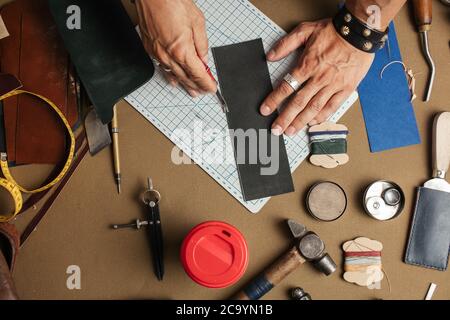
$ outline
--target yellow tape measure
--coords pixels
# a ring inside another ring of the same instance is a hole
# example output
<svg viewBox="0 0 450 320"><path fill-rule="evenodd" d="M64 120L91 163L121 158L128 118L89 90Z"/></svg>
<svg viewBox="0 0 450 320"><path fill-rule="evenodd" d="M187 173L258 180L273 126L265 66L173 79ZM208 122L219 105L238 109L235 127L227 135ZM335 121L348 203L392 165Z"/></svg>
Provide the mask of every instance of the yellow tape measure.
<svg viewBox="0 0 450 320"><path fill-rule="evenodd" d="M21 192L30 194L42 192L54 186L62 179L69 169L74 157L75 149L75 136L67 120L64 115L52 101L40 95L23 90L14 90L0 97L0 101L15 96L22 94L27 94L38 98L46 102L58 115L64 124L70 137L70 147L67 159L62 170L60 172L51 182L46 185L34 190L28 190L19 185L12 176L9 169L6 152L0 154L0 167L5 179L0 178L0 186L7 190L12 197L15 203L15 207L14 212L6 215L0 213L0 222L4 222L9 221L15 217L21 210L23 203Z"/></svg>

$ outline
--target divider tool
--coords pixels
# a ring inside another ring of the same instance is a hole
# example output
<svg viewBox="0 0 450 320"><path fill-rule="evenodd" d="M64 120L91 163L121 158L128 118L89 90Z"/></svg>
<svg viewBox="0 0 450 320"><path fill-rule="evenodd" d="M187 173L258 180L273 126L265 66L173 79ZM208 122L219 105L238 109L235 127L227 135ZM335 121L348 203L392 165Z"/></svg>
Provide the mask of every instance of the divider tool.
<svg viewBox="0 0 450 320"><path fill-rule="evenodd" d="M115 224L111 226L114 230L130 228L140 229L144 226L148 226L148 234L150 238L154 267L155 275L159 281L163 281L164 271L164 261L163 238L161 221L159 207L159 203L161 199L161 194L153 188L152 178L148 178L148 187L142 195L142 200L148 211L148 220L142 221L138 219L133 223L127 224Z"/></svg>

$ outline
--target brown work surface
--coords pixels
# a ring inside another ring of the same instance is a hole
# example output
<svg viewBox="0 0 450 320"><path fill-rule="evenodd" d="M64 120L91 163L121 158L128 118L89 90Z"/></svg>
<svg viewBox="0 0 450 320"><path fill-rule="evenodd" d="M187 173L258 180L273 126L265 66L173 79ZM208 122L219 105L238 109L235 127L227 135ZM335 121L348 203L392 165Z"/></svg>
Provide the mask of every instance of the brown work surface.
<svg viewBox="0 0 450 320"><path fill-rule="evenodd" d="M290 235L284 220L290 218L304 223L324 239L329 252L339 265L338 271L328 278L319 274L309 265L302 266L264 298L286 299L288 288L301 285L316 299L423 299L431 281L438 284L435 299L450 299L450 272L440 272L406 265L403 260L414 201L416 187L424 183L431 175L431 132L433 116L439 111L450 110L448 88L450 81L449 46L450 33L448 9L435 0L433 28L431 35L431 50L438 66L438 71L431 103L425 104L417 99L414 104L423 143L416 146L375 154L370 154L360 104L356 103L341 121L350 129L349 144L350 162L344 166L330 170L315 167L306 162L294 173L295 193L273 198L257 216L251 214L196 165L175 166L171 161L172 143L126 103L121 103L118 108L121 125L121 155L123 170L123 193L118 197L112 175L111 150L105 150L94 158L88 155L43 221L22 249L14 275L20 296L29 299L59 298L64 299L116 299L153 299L157 298L186 299L225 299L237 291L290 246ZM207 289L193 283L183 271L179 258L180 243L191 228L206 220L223 220L236 226L245 235L249 248L250 260L248 269L243 279L232 287L222 290ZM385 280L381 290L372 290L347 283L342 278L342 243L359 236L364 236L383 242L383 265L391 284L391 293ZM145 186L147 176L152 176L156 188L162 193L161 212L165 237L166 259L166 274L163 282L158 282L153 273L146 232L129 230L113 231L108 228L111 223L121 223L145 216L138 195ZM367 217L361 205L362 194L367 185L377 179L389 179L403 186L407 200L403 214L393 221L379 222ZM308 188L319 180L330 180L339 184L346 190L349 200L348 210L340 220L328 223L316 221L306 213L304 199ZM335 7L334 2L289 0L278 1L254 0L256 5L285 29L290 30L299 20L314 19L331 15ZM424 90L427 68L419 49L419 40L408 13L405 7L395 21L404 60L417 74L417 91L420 98ZM70 291L66 287L66 268L72 264L81 267L81 290ZM20 228L29 217L23 216L17 222Z"/></svg>

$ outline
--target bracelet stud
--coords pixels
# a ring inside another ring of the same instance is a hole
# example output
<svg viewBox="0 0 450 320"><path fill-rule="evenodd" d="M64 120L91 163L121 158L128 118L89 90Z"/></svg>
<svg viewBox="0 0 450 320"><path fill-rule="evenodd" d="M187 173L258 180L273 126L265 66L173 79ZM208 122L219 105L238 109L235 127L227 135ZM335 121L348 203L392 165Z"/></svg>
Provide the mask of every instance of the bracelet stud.
<svg viewBox="0 0 450 320"><path fill-rule="evenodd" d="M366 29L363 30L363 34L365 37L369 37L371 34L371 30L370 30L366 28Z"/></svg>
<svg viewBox="0 0 450 320"><path fill-rule="evenodd" d="M342 26L341 30L341 34L345 36L348 36L350 33L350 28L348 26L344 25L345 26Z"/></svg>
<svg viewBox="0 0 450 320"><path fill-rule="evenodd" d="M366 51L370 51L372 49L373 45L370 41L365 41L363 44L363 49Z"/></svg>
<svg viewBox="0 0 450 320"><path fill-rule="evenodd" d="M347 23L351 21L352 20L352 16L351 15L347 13L344 17L344 21L348 22Z"/></svg>

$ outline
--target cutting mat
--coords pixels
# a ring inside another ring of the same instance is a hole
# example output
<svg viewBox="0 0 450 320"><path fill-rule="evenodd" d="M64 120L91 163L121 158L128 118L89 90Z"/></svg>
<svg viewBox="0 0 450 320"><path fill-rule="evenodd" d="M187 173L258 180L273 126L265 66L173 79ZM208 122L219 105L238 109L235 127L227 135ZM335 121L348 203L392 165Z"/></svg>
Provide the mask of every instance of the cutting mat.
<svg viewBox="0 0 450 320"><path fill-rule="evenodd" d="M199 98L192 98L180 88L174 88L168 85L159 69L152 80L125 98L128 102L190 158L251 212L256 214L268 202L269 198L260 199L247 202L243 200L231 142L228 132L227 120L215 96L210 95ZM195 2L205 15L210 48L251 40L258 38L262 38L266 50L272 47L276 41L286 34L283 30L247 0L199 0ZM295 170L309 154L309 143L306 131L304 130L294 137L284 137L291 169ZM295 54L279 62L269 64L269 69L274 87L290 69L296 59ZM348 99L329 120L337 122L359 97L354 92ZM186 159L182 160L178 156L179 152L175 152L174 163L186 163ZM212 54L209 54L211 71L216 75Z"/></svg>

